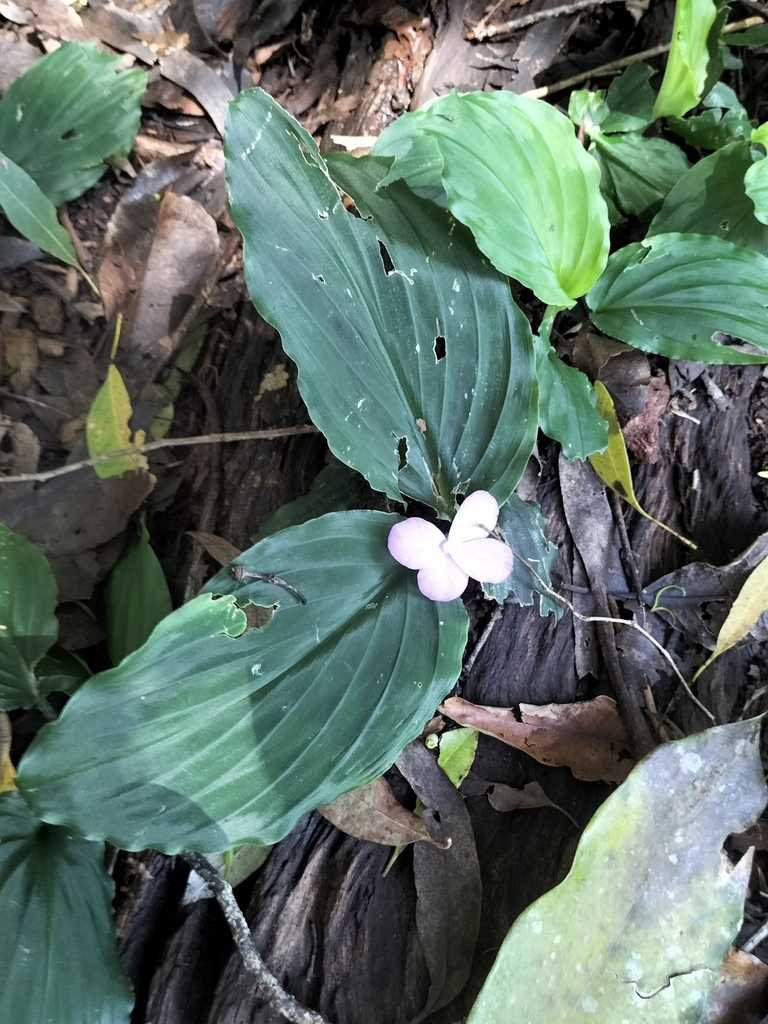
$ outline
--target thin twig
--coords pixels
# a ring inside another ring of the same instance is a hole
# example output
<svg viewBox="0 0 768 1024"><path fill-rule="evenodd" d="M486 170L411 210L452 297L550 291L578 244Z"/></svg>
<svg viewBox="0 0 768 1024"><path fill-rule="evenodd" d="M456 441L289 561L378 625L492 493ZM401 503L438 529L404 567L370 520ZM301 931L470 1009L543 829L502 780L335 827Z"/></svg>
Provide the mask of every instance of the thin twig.
<svg viewBox="0 0 768 1024"><path fill-rule="evenodd" d="M515 18L503 23L496 23L485 25L481 22L468 32L466 39L479 42L502 35L509 35L519 30L550 19L571 15L595 6L600 6L624 1L622 0L576 0L576 2L562 5Z"/></svg>
<svg viewBox="0 0 768 1024"><path fill-rule="evenodd" d="M586 623L593 623L606 622L633 628L642 634L660 653L670 665L686 693L695 705L716 725L716 718L695 695L672 657L663 645L645 629L633 619L624 619L607 616L585 616L578 612L570 601L549 586L534 567L521 555L515 553L517 557L524 563L538 580L543 590L565 607L569 609L573 616Z"/></svg>
<svg viewBox="0 0 768 1024"><path fill-rule="evenodd" d="M624 519L622 502L618 494L611 488L607 488L608 499L616 526L618 530L622 547L633 588L645 621L645 604L643 596L643 587L640 577L636 558L630 542L626 524Z"/></svg>
<svg viewBox="0 0 768 1024"><path fill-rule="evenodd" d="M235 898L231 885L225 881L205 857L195 852L185 852L179 855L206 883L220 906L246 970L257 978L263 993L272 1007L294 1024L328 1024L322 1016L302 1006L294 997L284 990L278 981L268 969L255 946L249 926Z"/></svg>
<svg viewBox="0 0 768 1024"><path fill-rule="evenodd" d="M497 623L503 615L503 604L497 604L476 643L471 653L466 660L463 669L463 675L468 675L472 668L478 656L485 645Z"/></svg>
<svg viewBox="0 0 768 1024"><path fill-rule="evenodd" d="M41 482L99 464L110 459L141 454L169 447L179 447L200 444L212 444L254 440L275 440L299 435L319 433L318 428L310 424L264 430L222 433L178 438L167 438L139 445L135 445L113 452L105 453L48 471L18 474L11 476L0 476L0 484L31 482Z"/></svg>
<svg viewBox="0 0 768 1024"><path fill-rule="evenodd" d="M668 52L671 46L671 41L622 58L609 63L552 84L524 92L520 95L535 98L543 98L558 92L581 84L591 79L613 75L638 61L650 59ZM723 35L744 30L752 26L765 24L764 18L753 16L738 22L733 22L725 26L722 31Z"/></svg>
<svg viewBox="0 0 768 1024"><path fill-rule="evenodd" d="M78 259L86 271L91 271L92 267L92 259L91 255L78 234L72 222L65 203L59 209L58 213L61 224L67 231L70 237Z"/></svg>

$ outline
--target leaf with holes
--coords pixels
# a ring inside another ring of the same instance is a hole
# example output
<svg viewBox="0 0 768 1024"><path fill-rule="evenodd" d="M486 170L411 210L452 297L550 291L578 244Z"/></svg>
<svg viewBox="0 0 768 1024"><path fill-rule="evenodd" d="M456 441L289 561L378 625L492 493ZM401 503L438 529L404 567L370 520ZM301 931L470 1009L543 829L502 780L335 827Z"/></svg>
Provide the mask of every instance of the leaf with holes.
<svg viewBox="0 0 768 1024"><path fill-rule="evenodd" d="M245 239L244 263L249 290L258 310L280 331L285 349L299 366L299 386L315 423L325 434L336 457L365 475L371 485L399 501L405 495L435 506L444 517L454 514L456 493L487 488L502 505L521 476L536 438L537 394L530 325L512 301L506 280L479 254L469 232L440 207L414 195L402 182L376 191L389 166L386 161L335 154L327 167L311 137L264 92L256 90L243 93L231 105L226 136L227 171L232 216ZM344 207L337 186L354 199L359 216Z"/></svg>
<svg viewBox="0 0 768 1024"><path fill-rule="evenodd" d="M206 585L206 591L159 623L146 644L116 667L89 679L69 701L58 721L41 730L20 765L19 787L40 817L133 851L150 846L169 853L184 849L215 853L245 842L271 844L285 836L304 813L380 776L423 727L458 676L467 633L467 615L460 600L437 604L420 595L414 574L396 563L387 550L387 535L399 517L371 511L333 513L266 538L237 559L250 572L275 574L305 598L306 604L278 584L248 577L238 583L224 570ZM260 629L247 629L242 603L277 607L271 620Z"/></svg>
<svg viewBox="0 0 768 1024"><path fill-rule="evenodd" d="M443 185L452 214L472 229L479 247L499 270L531 288L543 302L567 308L598 279L608 256L608 214L599 186L599 173L579 142L568 119L548 103L507 92L447 94L414 113L405 114L383 132L374 146L373 156L395 156L394 164L383 185L401 177L419 184Z"/></svg>

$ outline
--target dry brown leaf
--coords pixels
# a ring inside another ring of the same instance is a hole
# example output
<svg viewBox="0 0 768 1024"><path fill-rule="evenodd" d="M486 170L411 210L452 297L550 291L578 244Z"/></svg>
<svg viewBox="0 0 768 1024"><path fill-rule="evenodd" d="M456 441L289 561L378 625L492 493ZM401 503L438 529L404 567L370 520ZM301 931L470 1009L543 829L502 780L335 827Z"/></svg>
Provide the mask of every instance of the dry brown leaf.
<svg viewBox="0 0 768 1024"><path fill-rule="evenodd" d="M15 371L9 376L9 383L12 389L16 394L25 395L39 366L39 352L37 343L34 333L27 329L15 328L7 332L5 339L5 363Z"/></svg>
<svg viewBox="0 0 768 1024"><path fill-rule="evenodd" d="M731 948L726 955L720 968L718 978L710 993L706 1009L699 1024L745 1024L749 1021L763 1020L768 1004L768 967L756 956Z"/></svg>
<svg viewBox="0 0 768 1024"><path fill-rule="evenodd" d="M10 758L10 754L12 734L10 720L5 710L0 710L0 793L16 789L15 780L17 772Z"/></svg>
<svg viewBox="0 0 768 1024"><path fill-rule="evenodd" d="M588 781L620 782L627 776L634 763L626 753L627 737L614 700L602 695L590 701L539 706L522 704L520 710L521 722L517 719L514 710L476 705L457 697L450 697L440 708L441 712L460 724L471 726L527 753L543 764L569 767L576 778Z"/></svg>
<svg viewBox="0 0 768 1024"><path fill-rule="evenodd" d="M642 462L654 465L661 457L659 442L660 425L669 405L670 389L663 372L651 377L648 389L646 404L642 412L627 422L622 431L628 449Z"/></svg>
<svg viewBox="0 0 768 1024"><path fill-rule="evenodd" d="M386 845L401 846L423 840L441 849L447 849L450 844L437 841L431 837L423 820L398 802L385 778L381 777L369 784L342 795L332 803L318 808L319 813L342 831L357 838Z"/></svg>
<svg viewBox="0 0 768 1024"><path fill-rule="evenodd" d="M201 531L187 531L188 535L199 542L210 556L222 566L226 566L237 558L242 552L223 538L213 534Z"/></svg>
<svg viewBox="0 0 768 1024"><path fill-rule="evenodd" d="M572 816L564 809L550 800L539 783L532 781L519 790L504 784L493 784L488 793L488 801L494 809L500 812L509 812L520 809L531 809L543 807L549 807L563 813L578 828L578 824Z"/></svg>
<svg viewBox="0 0 768 1024"><path fill-rule="evenodd" d="M157 159L166 159L192 152L197 148L197 143L177 143L159 139L149 135L139 134L134 141L133 150L140 159L147 162Z"/></svg>

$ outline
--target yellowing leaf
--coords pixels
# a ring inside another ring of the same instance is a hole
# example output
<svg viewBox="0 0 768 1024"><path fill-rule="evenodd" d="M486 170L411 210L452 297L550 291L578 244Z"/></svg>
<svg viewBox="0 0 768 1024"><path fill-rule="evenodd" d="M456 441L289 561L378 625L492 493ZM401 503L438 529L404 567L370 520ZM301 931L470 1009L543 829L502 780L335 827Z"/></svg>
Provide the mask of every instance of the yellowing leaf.
<svg viewBox="0 0 768 1024"><path fill-rule="evenodd" d="M438 763L453 784L459 788L469 772L474 761L478 742L479 734L476 729L469 727L463 727L445 733L441 736Z"/></svg>
<svg viewBox="0 0 768 1024"><path fill-rule="evenodd" d="M608 447L602 452L596 452L588 456L589 460L598 476L642 515L657 525L677 537L682 543L695 550L697 546L693 542L682 536L670 527L656 519L643 509L635 495L630 465L625 443L610 394L601 381L596 380L594 385L598 398L598 411L608 424Z"/></svg>
<svg viewBox="0 0 768 1024"><path fill-rule="evenodd" d="M698 670L693 677L694 682L714 660L741 640L748 634L761 615L768 607L768 556L753 571L746 580L734 602L728 615L719 632L715 648L709 658Z"/></svg>
<svg viewBox="0 0 768 1024"><path fill-rule="evenodd" d="M120 451L132 445L129 425L132 409L129 396L120 372L114 365L110 365L106 379L96 396L87 417L86 435L89 453L91 457L114 451ZM147 468L147 460L142 454L123 456L96 464L94 468L101 478L119 476L131 470ZM144 433L138 431L133 444L143 444Z"/></svg>
<svg viewBox="0 0 768 1024"><path fill-rule="evenodd" d="M9 717L4 710L0 710L0 793L17 789L14 782L17 772L10 758L11 738L12 734Z"/></svg>

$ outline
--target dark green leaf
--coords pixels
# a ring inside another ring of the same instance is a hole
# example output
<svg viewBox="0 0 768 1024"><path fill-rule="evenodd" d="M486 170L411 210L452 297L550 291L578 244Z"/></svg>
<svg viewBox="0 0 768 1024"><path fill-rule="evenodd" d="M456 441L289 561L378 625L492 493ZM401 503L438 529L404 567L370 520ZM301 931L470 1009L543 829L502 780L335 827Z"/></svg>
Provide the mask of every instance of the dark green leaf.
<svg viewBox="0 0 768 1024"><path fill-rule="evenodd" d="M186 848L211 853L248 841L270 844L286 835L304 813L368 782L388 769L403 747L417 736L460 672L468 620L461 602L434 603L420 595L414 573L397 564L387 552L386 539L398 517L376 512L335 513L273 535L237 559L251 571L275 573L307 597L304 605L282 587L247 578L238 584L224 571L206 586L207 591L163 620L143 647L116 668L93 677L71 699L58 721L43 729L25 755L17 784L39 814L56 823L66 823L89 837L106 837L126 850L151 846L170 853ZM278 606L271 621L261 629L246 630L246 618L237 601Z"/></svg>
<svg viewBox="0 0 768 1024"><path fill-rule="evenodd" d="M768 228L756 219L753 201L747 196L743 183L744 175L753 164L749 142L736 142L725 146L696 163L675 185L649 227L649 235L661 234L673 232L712 235L727 239L735 245L751 249L768 256Z"/></svg>
<svg viewBox="0 0 768 1024"><path fill-rule="evenodd" d="M452 213L472 229L478 245L499 270L531 288L542 301L552 305L569 306L592 285L604 268L608 250L608 218L597 175L566 117L544 102L503 91L491 93L448 94L417 111L403 116L379 136L372 154L397 157L384 183L406 176L409 183L415 166L419 183L425 183L421 167L430 167L429 182L444 187ZM435 143L443 162L438 178L435 162Z"/></svg>
<svg viewBox="0 0 768 1024"><path fill-rule="evenodd" d="M37 679L38 691L46 696L49 692L60 691L71 694L75 692L92 674L85 662L73 652L67 650L55 643L51 649L41 658L36 667L35 672Z"/></svg>
<svg viewBox="0 0 768 1024"><path fill-rule="evenodd" d="M370 493L364 480L359 474L340 463L334 462L319 472L307 494L288 503L271 516L252 539L256 543L275 533L294 525L299 525L329 512L350 510L359 507L365 495Z"/></svg>
<svg viewBox="0 0 768 1024"><path fill-rule="evenodd" d="M646 138L634 132L617 135L596 134L589 150L595 157L602 170L604 188L614 197L617 204L625 213L647 219L658 209L666 195L691 165L681 149L674 144L660 138Z"/></svg>
<svg viewBox="0 0 768 1024"><path fill-rule="evenodd" d="M754 217L763 225L768 225L768 158L764 157L755 161L746 171L744 177L744 187L746 195L754 206ZM753 132L753 141L757 141L754 136ZM761 138L761 142L766 141Z"/></svg>
<svg viewBox="0 0 768 1024"><path fill-rule="evenodd" d="M36 547L0 522L0 708L7 710L19 707L31 707L46 689L39 689L34 673L35 665L56 640L59 631L55 611L57 603L57 586L48 561Z"/></svg>
<svg viewBox="0 0 768 1024"><path fill-rule="evenodd" d="M768 257L713 236L685 234L657 235L613 253L603 276L587 297L595 324L607 334L649 352L694 361L736 364L766 362L768 356L749 353L713 340L716 331L768 349L768 315L766 311L768 271Z"/></svg>
<svg viewBox="0 0 768 1024"><path fill-rule="evenodd" d="M131 988L118 962L111 902L115 886L103 867L104 845L86 841L69 830L47 825L35 818L18 792L0 793L0 1018L3 1022L73 1024L129 1024L133 1002Z"/></svg>
<svg viewBox="0 0 768 1024"><path fill-rule="evenodd" d="M107 645L112 663L117 664L145 642L156 625L172 611L172 601L162 568L149 542L149 533L143 520L129 527L125 548L107 579L105 590L105 606L107 629Z"/></svg>
<svg viewBox="0 0 768 1024"><path fill-rule="evenodd" d="M738 33L730 33L722 38L723 43L729 46L743 46L764 45L768 43L768 23L760 25L756 25Z"/></svg>
<svg viewBox="0 0 768 1024"><path fill-rule="evenodd" d="M74 267L80 267L70 236L57 219L55 207L30 176L7 156L0 151L0 208L14 228L40 248Z"/></svg>
<svg viewBox="0 0 768 1024"><path fill-rule="evenodd" d="M537 335L534 340L536 353L540 400L539 411L540 426L546 435L562 443L564 454L570 459L584 459L590 454L605 447L608 442L608 435L605 422L597 411L597 400L592 385L584 373L562 361L548 341Z"/></svg>
<svg viewBox="0 0 768 1024"><path fill-rule="evenodd" d="M509 500L500 510L499 527L516 556L513 571L502 584L484 584L484 591L501 603L512 592L521 605L533 605L535 592L540 596L539 610L543 617L553 611L557 620L563 612L562 606L543 590L541 582L525 563L529 563L547 586L551 588L551 574L559 549L545 539L546 521L537 502L525 502L514 493Z"/></svg>
<svg viewBox="0 0 768 1024"><path fill-rule="evenodd" d="M98 180L106 170L106 157L127 155L139 128L141 111L140 102L146 88L146 73L137 68L118 72L122 58L91 45L77 42L65 42L58 49L42 58L13 83L0 101L0 149L30 175L55 206L80 195Z"/></svg>
<svg viewBox="0 0 768 1024"><path fill-rule="evenodd" d="M668 117L667 122L669 128L684 139L690 145L705 149L717 149L727 145L736 140L750 137L752 125L746 111L731 88L721 82L715 85L702 102L707 109L701 114L686 118Z"/></svg>
<svg viewBox="0 0 768 1024"><path fill-rule="evenodd" d="M650 84L652 70L644 63L637 61L629 66L622 74L613 79L607 93L606 102L610 112L601 125L602 132L616 132L641 131L654 121L653 107L655 96Z"/></svg>
<svg viewBox="0 0 768 1024"><path fill-rule="evenodd" d="M441 208L414 195L402 182L375 191L390 163L335 155L329 169L334 179L355 201L364 218L347 211L312 138L264 92L256 90L241 94L230 107L226 145L232 218L245 236L245 273L256 307L280 331L285 349L299 366L299 386L314 421L326 435L334 455L366 476L373 487L400 501L403 494L436 506L443 516L454 513L456 492L489 489L502 504L521 476L535 440L537 401L532 341L528 321L511 300L508 284L478 252L470 233Z"/></svg>

